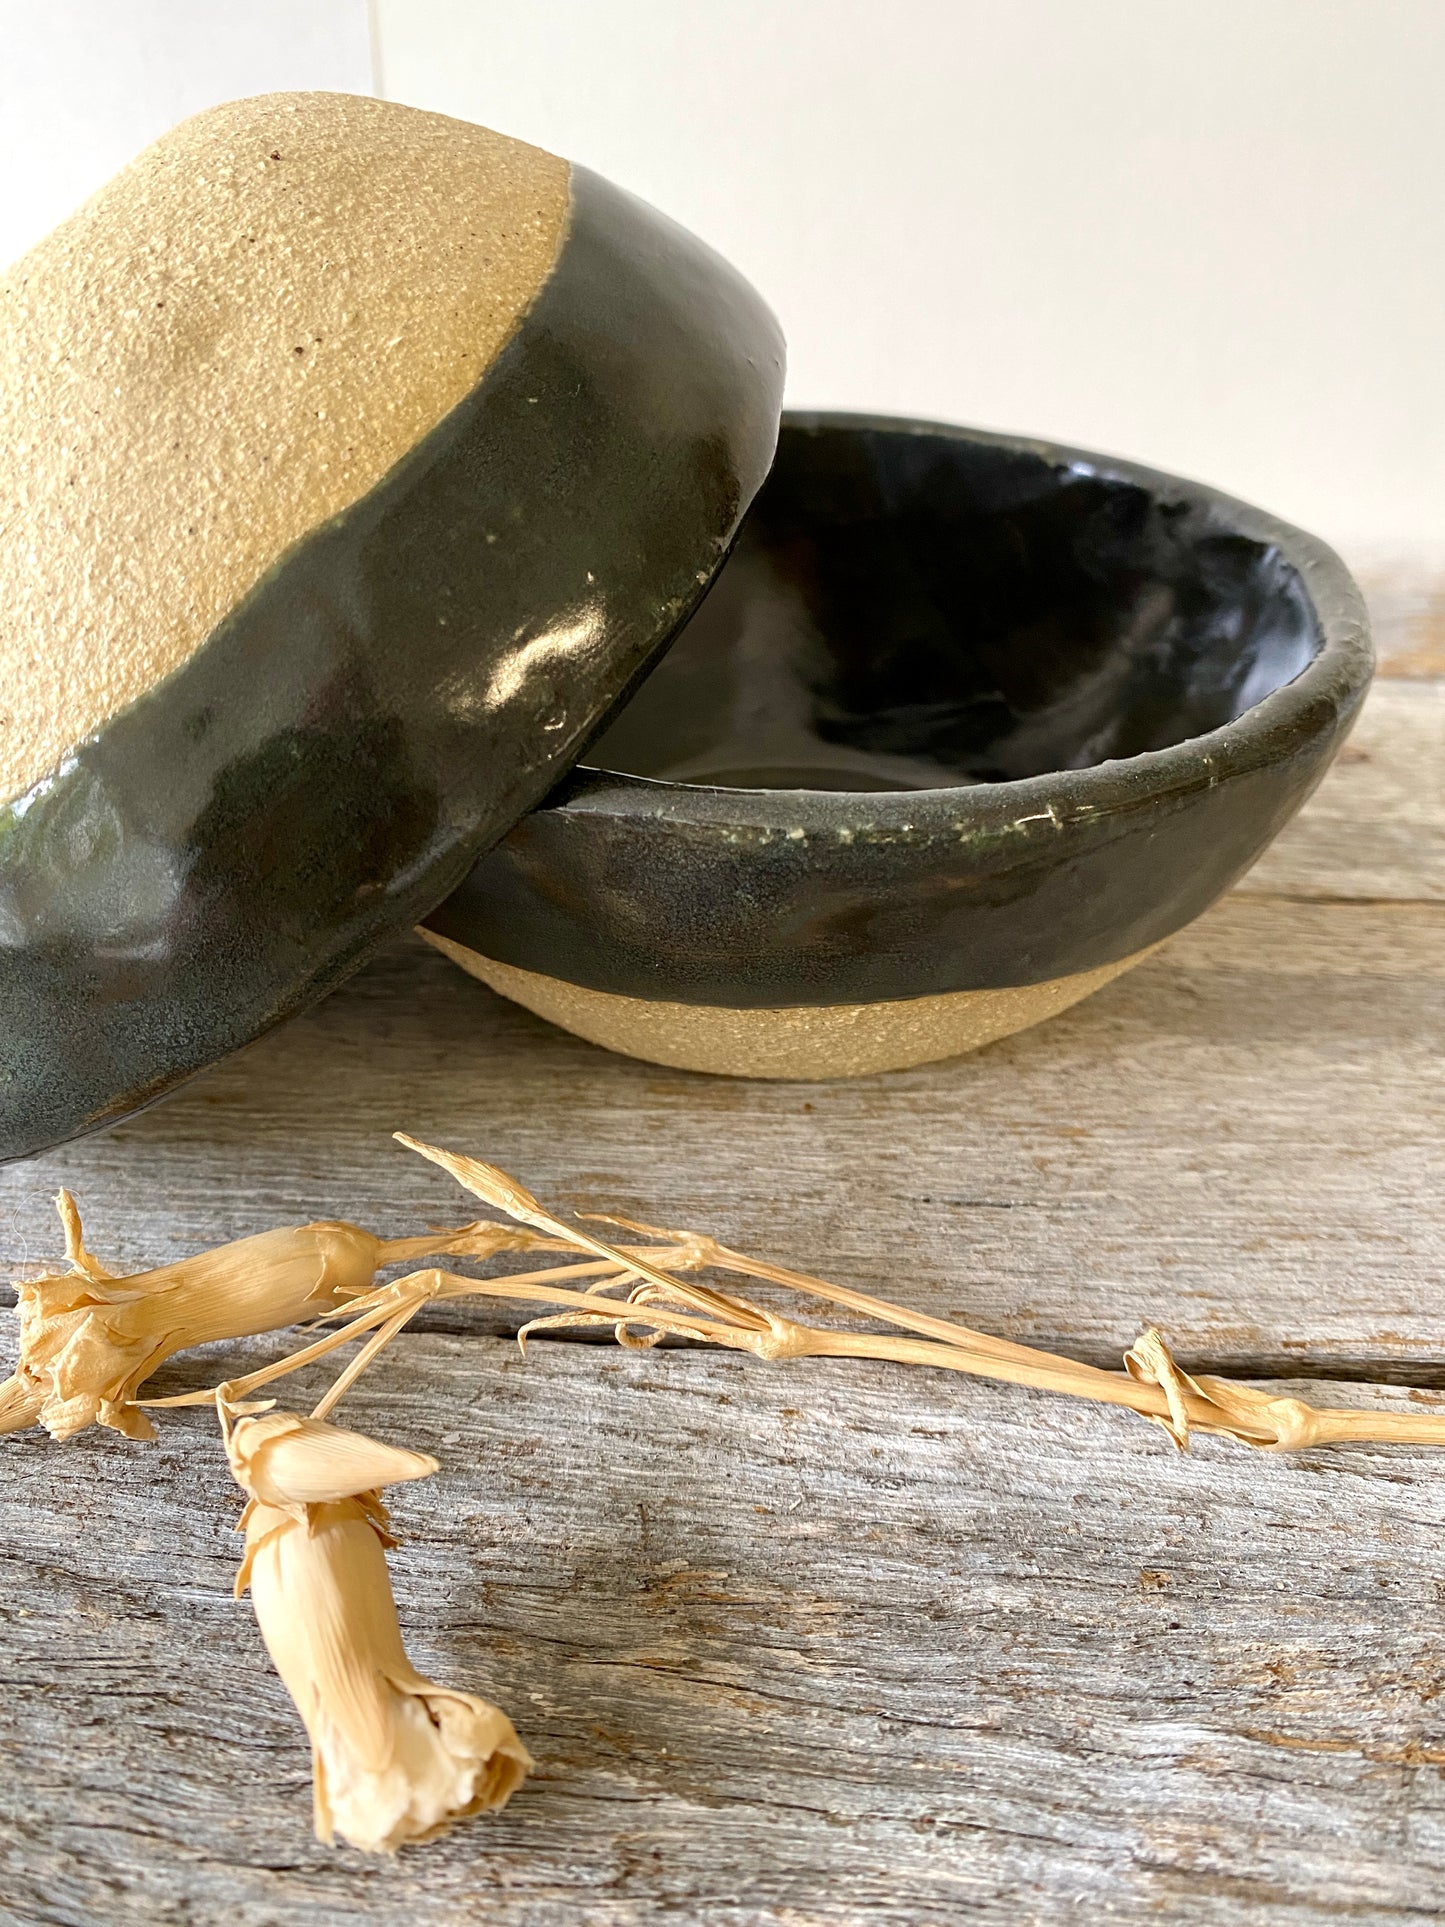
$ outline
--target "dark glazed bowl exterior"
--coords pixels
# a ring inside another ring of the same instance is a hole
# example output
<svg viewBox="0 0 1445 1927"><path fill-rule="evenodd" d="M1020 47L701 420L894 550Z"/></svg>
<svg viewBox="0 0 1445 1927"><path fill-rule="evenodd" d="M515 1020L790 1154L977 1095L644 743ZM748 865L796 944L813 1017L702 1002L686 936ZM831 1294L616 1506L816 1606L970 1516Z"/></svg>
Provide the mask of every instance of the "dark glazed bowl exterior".
<svg viewBox="0 0 1445 1927"><path fill-rule="evenodd" d="M568 225L552 270L514 334L469 395L362 499L295 544L177 671L125 709L32 789L0 808L0 1161L30 1154L126 1116L331 989L391 935L411 926L459 883L479 854L542 797L695 607L771 463L781 402L782 342L774 319L742 277L693 237L605 181L574 167Z"/></svg>
<svg viewBox="0 0 1445 1927"><path fill-rule="evenodd" d="M945 425L852 416L786 415L777 464L707 602L590 756L654 773L581 767L491 850L426 926L460 962L549 1016L648 1056L646 1011L632 1010L632 1043L603 1033L607 999L652 1005L664 1031L676 1010L821 1013L918 1000L1103 980L1199 915L1249 867L1315 786L1345 736L1369 683L1372 660L1361 597L1337 556L1315 539L1216 491L1107 456ZM657 779L665 771L746 764L750 741L775 745L779 712L800 716L783 776L744 772L750 787ZM717 1059L669 1048L662 1060L729 1069ZM575 1000L539 995L532 979L576 988ZM876 1068L866 1049L836 1068Z"/></svg>

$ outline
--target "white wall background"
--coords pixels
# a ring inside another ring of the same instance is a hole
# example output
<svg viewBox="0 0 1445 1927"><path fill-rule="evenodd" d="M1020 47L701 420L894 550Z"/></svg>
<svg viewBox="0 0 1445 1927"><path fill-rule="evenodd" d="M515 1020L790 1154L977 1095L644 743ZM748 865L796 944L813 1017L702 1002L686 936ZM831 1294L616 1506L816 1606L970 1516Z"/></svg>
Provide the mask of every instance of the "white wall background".
<svg viewBox="0 0 1445 1927"><path fill-rule="evenodd" d="M372 0L296 0L0 0L0 255L25 245L147 138L206 101L274 86L378 87L390 97L481 120L595 166L694 226L748 271L778 309L790 339L792 401L951 417L1101 446L1203 477L1322 531L1357 556L1379 548L1445 550L1445 0Z"/></svg>
<svg viewBox="0 0 1445 1927"><path fill-rule="evenodd" d="M134 155L182 117L223 100L275 89L314 88L371 93L374 67L367 0L0 0L0 263L6 263L30 246Z"/></svg>

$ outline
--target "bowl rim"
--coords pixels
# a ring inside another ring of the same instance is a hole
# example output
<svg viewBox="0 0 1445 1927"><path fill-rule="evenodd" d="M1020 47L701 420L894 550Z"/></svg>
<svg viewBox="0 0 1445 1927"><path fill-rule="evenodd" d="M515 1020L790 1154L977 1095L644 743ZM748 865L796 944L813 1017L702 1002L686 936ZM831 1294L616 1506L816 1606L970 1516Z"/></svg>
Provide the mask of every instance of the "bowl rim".
<svg viewBox="0 0 1445 1927"><path fill-rule="evenodd" d="M920 418L831 410L786 410L781 428L836 429L960 440L1039 457L1053 467L1142 487L1157 499L1204 508L1226 529L1275 547L1301 580L1319 631L1320 646L1304 668L1231 721L1175 744L1077 769L1062 769L1003 781L900 790L828 790L722 787L634 775L581 760L553 800L542 803L534 814L582 810L597 814L663 817L705 828L789 826L791 835L836 834L842 818L865 818L874 834L911 836L933 818L961 828L960 812L975 829L985 817L1020 823L1035 806L1039 815L1088 815L1137 806L1147 795L1166 796L1210 787L1275 761L1359 705L1375 665L1363 597L1341 558L1324 541L1261 509L1199 482L1116 456L1030 436Z"/></svg>

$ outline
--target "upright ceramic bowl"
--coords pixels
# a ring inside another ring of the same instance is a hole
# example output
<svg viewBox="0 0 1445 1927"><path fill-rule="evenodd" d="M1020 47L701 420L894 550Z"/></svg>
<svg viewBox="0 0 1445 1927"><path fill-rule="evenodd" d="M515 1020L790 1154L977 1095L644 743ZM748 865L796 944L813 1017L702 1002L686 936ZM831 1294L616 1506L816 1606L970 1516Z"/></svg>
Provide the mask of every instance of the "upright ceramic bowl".
<svg viewBox="0 0 1445 1927"><path fill-rule="evenodd" d="M600 1045L670 1065L747 1076L812 1078L880 1071L970 1050L1061 1011L1130 967L1227 891L1302 804L1344 740L1373 665L1363 607L1344 565L1318 540L1210 489L1107 456L945 425L848 416L786 416L776 465L705 603L569 779L486 855L425 927L436 946L495 989Z"/></svg>

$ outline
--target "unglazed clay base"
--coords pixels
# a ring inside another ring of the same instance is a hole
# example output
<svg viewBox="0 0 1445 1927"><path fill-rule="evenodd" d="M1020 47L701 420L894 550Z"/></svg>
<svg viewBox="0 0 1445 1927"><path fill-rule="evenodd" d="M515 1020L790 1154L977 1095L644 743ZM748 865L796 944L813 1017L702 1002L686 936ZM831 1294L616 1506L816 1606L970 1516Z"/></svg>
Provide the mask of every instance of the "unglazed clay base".
<svg viewBox="0 0 1445 1927"><path fill-rule="evenodd" d="M498 962L424 928L426 939L465 971L548 1021L613 1051L672 1067L736 1077L808 1080L848 1077L904 1068L966 1053L1052 1017L1096 991L1150 954L1147 949L1093 970L1033 985L935 995L858 1005L742 1009L646 1000L602 992Z"/></svg>

